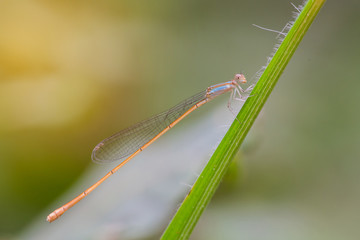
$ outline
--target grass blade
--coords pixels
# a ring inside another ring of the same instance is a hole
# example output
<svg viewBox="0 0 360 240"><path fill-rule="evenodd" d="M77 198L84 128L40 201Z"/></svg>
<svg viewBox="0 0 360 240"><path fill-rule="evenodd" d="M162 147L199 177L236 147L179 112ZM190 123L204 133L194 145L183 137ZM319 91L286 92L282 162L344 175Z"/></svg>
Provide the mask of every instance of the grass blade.
<svg viewBox="0 0 360 240"><path fill-rule="evenodd" d="M273 89L276 83L308 29L326 0L309 0L304 7L264 71L251 94L252 96L247 99L237 117L241 124L236 119L233 123L194 185L190 194L186 197L181 206L163 234L162 239L188 239L202 213L212 197L233 158L262 108Z"/></svg>

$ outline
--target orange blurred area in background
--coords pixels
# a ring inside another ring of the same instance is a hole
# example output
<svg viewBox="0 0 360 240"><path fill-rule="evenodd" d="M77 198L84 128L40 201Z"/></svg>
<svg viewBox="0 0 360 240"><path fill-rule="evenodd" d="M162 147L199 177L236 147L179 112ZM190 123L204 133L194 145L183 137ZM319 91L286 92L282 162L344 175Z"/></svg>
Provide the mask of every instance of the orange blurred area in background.
<svg viewBox="0 0 360 240"><path fill-rule="evenodd" d="M139 76L133 55L137 37L142 35L142 26L131 21L122 21L122 15L108 15L110 7L105 4L101 10L98 5L80 1L63 2L27 1L2 1L0 11L0 116L0 161L2 217L0 224L0 233L15 233L41 210L47 202L60 194L83 170L89 162L89 153L95 142L90 137L92 128L104 121L99 114L104 114L107 102L112 100L111 94L118 93L116 101L124 101L121 86L126 85L134 89L140 84L133 79ZM55 167L66 174L60 179L51 174Z"/></svg>

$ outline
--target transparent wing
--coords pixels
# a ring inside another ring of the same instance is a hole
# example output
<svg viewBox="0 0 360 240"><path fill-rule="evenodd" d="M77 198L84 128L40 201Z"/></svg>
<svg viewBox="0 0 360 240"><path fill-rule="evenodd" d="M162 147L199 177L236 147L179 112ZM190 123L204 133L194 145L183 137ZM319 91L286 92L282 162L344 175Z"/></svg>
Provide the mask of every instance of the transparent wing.
<svg viewBox="0 0 360 240"><path fill-rule="evenodd" d="M177 119L193 106L197 103L205 99L206 99L206 90L205 90L185 100L168 110L140 122L121 131L99 143L94 149L92 153L92 160L97 163L107 163L123 159L129 156L139 149L156 136L164 129Z"/></svg>

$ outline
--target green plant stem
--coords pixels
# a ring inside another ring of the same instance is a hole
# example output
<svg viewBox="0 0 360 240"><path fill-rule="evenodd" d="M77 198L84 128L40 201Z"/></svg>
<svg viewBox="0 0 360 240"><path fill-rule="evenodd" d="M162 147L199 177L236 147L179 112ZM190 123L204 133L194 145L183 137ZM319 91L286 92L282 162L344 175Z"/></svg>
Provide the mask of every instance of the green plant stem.
<svg viewBox="0 0 360 240"><path fill-rule="evenodd" d="M262 108L273 89L276 83L311 24L325 1L326 0L309 0L306 4L298 17L263 73L252 92L237 116L237 119L233 123L194 185L190 194L186 197L181 206L163 234L162 239L188 239L197 222L205 208L214 194L229 165Z"/></svg>

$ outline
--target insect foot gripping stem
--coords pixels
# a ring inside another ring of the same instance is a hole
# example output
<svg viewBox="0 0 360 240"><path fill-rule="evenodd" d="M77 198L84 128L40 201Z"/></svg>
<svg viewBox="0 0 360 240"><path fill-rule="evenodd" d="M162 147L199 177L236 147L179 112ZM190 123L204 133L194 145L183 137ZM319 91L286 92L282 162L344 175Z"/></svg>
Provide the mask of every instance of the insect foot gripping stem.
<svg viewBox="0 0 360 240"><path fill-rule="evenodd" d="M64 212L65 212L63 207L59 208L55 210L51 213L48 215L46 220L51 223L52 222L59 218Z"/></svg>

